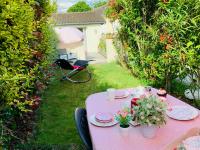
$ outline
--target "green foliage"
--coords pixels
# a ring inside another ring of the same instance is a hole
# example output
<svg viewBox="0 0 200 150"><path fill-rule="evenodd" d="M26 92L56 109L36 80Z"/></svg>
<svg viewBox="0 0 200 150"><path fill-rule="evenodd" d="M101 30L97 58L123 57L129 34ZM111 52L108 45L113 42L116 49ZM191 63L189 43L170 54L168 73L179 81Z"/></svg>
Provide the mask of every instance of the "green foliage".
<svg viewBox="0 0 200 150"><path fill-rule="evenodd" d="M92 10L91 9L91 7L84 1L80 1L78 2L72 6L66 11L68 12L84 12Z"/></svg>
<svg viewBox="0 0 200 150"><path fill-rule="evenodd" d="M142 125L146 125L150 126L153 125L160 126L166 123L166 110L167 106L165 102L163 102L157 97L153 95L149 95L141 98L137 101L137 106L134 106L135 116L135 121Z"/></svg>
<svg viewBox="0 0 200 150"><path fill-rule="evenodd" d="M107 4L107 1L105 0L101 0L93 3L93 7L96 8L103 6Z"/></svg>
<svg viewBox="0 0 200 150"><path fill-rule="evenodd" d="M100 53L104 56L106 56L106 39L103 37L102 36L99 42L98 48Z"/></svg>
<svg viewBox="0 0 200 150"><path fill-rule="evenodd" d="M34 110L36 103L39 103L38 94L45 88L50 76L47 77L48 71L44 71L52 61L52 55L55 54L56 39L49 24L48 18L53 9L50 4L50 0L30 0L26 1L22 0L14 1L16 0L5 0L0 3L0 52L0 103L1 127L1 136L0 143L11 147L16 140L22 142L26 139L27 135L30 130L31 114ZM38 85L40 82L40 88Z"/></svg>
<svg viewBox="0 0 200 150"><path fill-rule="evenodd" d="M142 0L110 0L108 4L107 15L110 19L114 21L118 19L121 25L118 35L118 40L120 40L123 46L123 50L128 54L128 59L127 64L133 71L135 75L148 80L154 85L161 86L165 86L168 91L171 91L172 81L178 77L182 78L189 74L195 77L196 82L192 82L193 88L200 88L199 58L200 56L199 38L200 30L200 18L199 14L200 2L197 0L152 0L148 1Z"/></svg>

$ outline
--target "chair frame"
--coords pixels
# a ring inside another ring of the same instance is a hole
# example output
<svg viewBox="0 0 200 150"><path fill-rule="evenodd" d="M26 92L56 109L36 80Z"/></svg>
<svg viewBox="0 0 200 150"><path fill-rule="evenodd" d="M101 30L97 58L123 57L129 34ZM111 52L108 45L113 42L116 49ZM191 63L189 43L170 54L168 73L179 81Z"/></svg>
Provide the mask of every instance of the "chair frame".
<svg viewBox="0 0 200 150"><path fill-rule="evenodd" d="M76 124L76 125L79 135L83 142L87 150L91 150L93 149L92 147L92 143L89 131L89 128L87 118L87 113L85 108L76 108L75 110L74 117ZM79 121L81 120L84 119L86 120L85 124L87 128L85 129L84 130L84 131L88 130L87 132L89 135L89 137L86 137L89 139L85 139L87 138L84 136L82 132L83 130L82 128L82 131L80 126L79 126L81 122ZM82 113L82 117L81 115L82 118L78 118L80 117L80 113Z"/></svg>
<svg viewBox="0 0 200 150"><path fill-rule="evenodd" d="M57 59L55 62L59 67L61 71L63 76L61 80L61 81L66 80L67 80L73 83L85 83L91 80L92 76L91 72L88 70L87 65L88 67L88 62L92 61L94 60L78 60L73 64L77 64L75 63L79 61L84 61L85 63L81 65L78 65L77 68L73 68L75 67L71 64L73 59L66 60L64 59ZM86 72L87 78L83 80L74 80L71 78L82 71L85 70L86 70ZM68 66L69 64L68 68L66 68L62 67L59 63L59 61L65 61L65 63L67 63ZM63 72L63 68L65 70L72 70L66 74Z"/></svg>

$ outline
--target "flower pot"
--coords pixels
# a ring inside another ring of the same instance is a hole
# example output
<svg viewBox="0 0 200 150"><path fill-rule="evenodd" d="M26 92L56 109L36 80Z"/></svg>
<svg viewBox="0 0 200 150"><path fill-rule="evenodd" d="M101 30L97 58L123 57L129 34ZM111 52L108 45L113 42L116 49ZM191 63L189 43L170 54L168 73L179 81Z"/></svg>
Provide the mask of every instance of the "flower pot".
<svg viewBox="0 0 200 150"><path fill-rule="evenodd" d="M125 125L120 125L119 131L120 129L120 134L123 136L128 136L129 132L129 126L131 125L127 125L123 126Z"/></svg>
<svg viewBox="0 0 200 150"><path fill-rule="evenodd" d="M143 125L141 127L141 131L142 135L146 138L154 138L156 135L158 127L157 126L153 126Z"/></svg>

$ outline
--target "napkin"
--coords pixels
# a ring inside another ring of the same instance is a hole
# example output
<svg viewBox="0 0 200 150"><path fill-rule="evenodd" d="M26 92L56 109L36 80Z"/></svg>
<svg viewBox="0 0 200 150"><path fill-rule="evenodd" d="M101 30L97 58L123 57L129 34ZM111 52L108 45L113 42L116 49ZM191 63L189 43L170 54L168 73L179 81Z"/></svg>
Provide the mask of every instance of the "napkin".
<svg viewBox="0 0 200 150"><path fill-rule="evenodd" d="M113 115L109 113L97 113L95 116L96 121L99 122L104 123L108 123L113 121Z"/></svg>

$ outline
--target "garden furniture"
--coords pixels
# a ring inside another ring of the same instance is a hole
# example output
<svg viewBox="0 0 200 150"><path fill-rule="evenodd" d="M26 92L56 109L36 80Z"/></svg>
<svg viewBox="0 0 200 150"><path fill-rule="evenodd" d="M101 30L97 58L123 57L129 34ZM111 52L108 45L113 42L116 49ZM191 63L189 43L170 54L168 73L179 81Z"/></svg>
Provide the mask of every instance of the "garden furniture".
<svg viewBox="0 0 200 150"><path fill-rule="evenodd" d="M91 74L87 68L89 62L93 60L76 60L72 65L70 61L70 60L61 59L57 59L55 62L55 64L57 64L61 70L63 75L62 79L60 80L67 80L73 83L83 83L88 82L91 78ZM85 75L84 78L79 77L81 78L76 79L72 78L77 74L81 72L81 71L85 71ZM69 70L69 71L66 75L63 70Z"/></svg>
<svg viewBox="0 0 200 150"><path fill-rule="evenodd" d="M82 42L84 40L84 36L83 31L82 33L79 29L72 27L61 27L63 28L58 27L60 28L55 28L55 31L58 36L58 37L60 44L59 42L59 47L64 48L68 47L69 45L74 43L75 44L79 42Z"/></svg>
<svg viewBox="0 0 200 150"><path fill-rule="evenodd" d="M130 97L125 97L120 99L108 100L108 92L103 92L101 93L96 93L88 97L86 101L86 106L87 114L89 129L93 146L93 149L98 150L134 150L132 149L139 150L167 150L170 144L177 140L180 137L186 132L193 128L200 126L200 117L198 116L192 120L184 121L173 119L169 117L165 118L167 119L166 125L164 125L159 128L155 137L151 139L145 138L141 133L141 127L139 126L131 125L129 128L129 134L125 136L120 131L120 126L115 123L109 125L109 127L105 126L100 128L99 122L95 125L93 118L94 114L101 113L106 113L115 114L125 105L127 101L129 101ZM199 110L196 109L182 101L168 94L167 93L166 100L172 108L176 106L187 106L194 109L199 113ZM151 90L151 94L157 95L158 90L153 88ZM125 91L130 91L135 89L122 89Z"/></svg>
<svg viewBox="0 0 200 150"><path fill-rule="evenodd" d="M88 150L92 150L92 145L90 137L90 135L88 127L88 123L86 115L87 114L86 109L82 108L76 108L74 115L75 119L76 126L81 139L82 140L84 144L87 149Z"/></svg>
<svg viewBox="0 0 200 150"><path fill-rule="evenodd" d="M68 60L73 62L77 60L77 57L75 53L69 52L65 50L65 52L60 52L59 55L59 59L63 59Z"/></svg>

